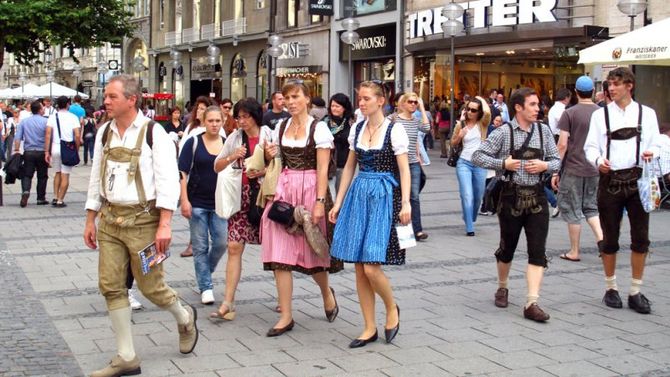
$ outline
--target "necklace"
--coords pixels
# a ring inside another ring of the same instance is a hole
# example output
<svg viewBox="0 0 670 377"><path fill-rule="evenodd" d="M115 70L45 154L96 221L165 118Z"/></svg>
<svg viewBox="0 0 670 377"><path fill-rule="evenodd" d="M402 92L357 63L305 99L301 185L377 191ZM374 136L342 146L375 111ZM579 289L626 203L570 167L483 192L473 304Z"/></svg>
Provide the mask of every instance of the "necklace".
<svg viewBox="0 0 670 377"><path fill-rule="evenodd" d="M380 129L382 125L381 123L373 130L375 131L371 131L372 127L368 124L368 133L369 135L368 146L370 146L373 138L376 134L379 129Z"/></svg>
<svg viewBox="0 0 670 377"><path fill-rule="evenodd" d="M293 135L293 139L297 140L297 136L299 131L300 131L301 127L301 125L296 123L294 129ZM294 125L293 123L292 126Z"/></svg>

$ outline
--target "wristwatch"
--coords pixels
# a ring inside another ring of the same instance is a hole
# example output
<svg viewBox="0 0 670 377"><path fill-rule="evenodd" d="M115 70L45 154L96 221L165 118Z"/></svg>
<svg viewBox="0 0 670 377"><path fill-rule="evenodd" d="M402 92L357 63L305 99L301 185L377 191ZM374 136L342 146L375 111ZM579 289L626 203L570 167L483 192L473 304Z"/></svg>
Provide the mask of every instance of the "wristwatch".
<svg viewBox="0 0 670 377"><path fill-rule="evenodd" d="M317 199L316 197L316 202L320 202L324 204L326 203L326 198L324 197L318 197Z"/></svg>

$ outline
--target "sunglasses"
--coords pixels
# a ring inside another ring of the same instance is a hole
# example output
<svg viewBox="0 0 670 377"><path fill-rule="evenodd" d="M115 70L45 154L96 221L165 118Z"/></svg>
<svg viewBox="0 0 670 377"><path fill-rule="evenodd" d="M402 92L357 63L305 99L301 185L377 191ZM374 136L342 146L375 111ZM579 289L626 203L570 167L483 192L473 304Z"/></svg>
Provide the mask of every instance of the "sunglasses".
<svg viewBox="0 0 670 377"><path fill-rule="evenodd" d="M478 113L479 111L479 109L475 108L468 108L467 110L472 113Z"/></svg>
<svg viewBox="0 0 670 377"><path fill-rule="evenodd" d="M418 101L416 100L407 100L406 102L409 104L414 105L418 105Z"/></svg>
<svg viewBox="0 0 670 377"><path fill-rule="evenodd" d="M304 80L302 79L297 78L293 78L286 81L286 84L301 85L305 86L304 85Z"/></svg>
<svg viewBox="0 0 670 377"><path fill-rule="evenodd" d="M227 109L228 110L232 109L232 106L222 106L223 109Z"/></svg>

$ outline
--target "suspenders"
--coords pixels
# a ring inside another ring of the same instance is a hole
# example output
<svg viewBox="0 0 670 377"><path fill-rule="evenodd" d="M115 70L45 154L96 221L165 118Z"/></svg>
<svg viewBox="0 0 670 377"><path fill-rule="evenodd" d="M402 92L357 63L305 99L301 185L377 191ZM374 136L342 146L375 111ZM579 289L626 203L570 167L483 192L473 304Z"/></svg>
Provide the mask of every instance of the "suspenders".
<svg viewBox="0 0 670 377"><path fill-rule="evenodd" d="M639 112L638 117L637 127L636 144L636 166L640 165L639 164L641 138L642 126L641 128L642 117L642 104L638 103ZM609 117L608 108L606 105L604 108L605 123L606 127L607 143L606 157L609 161L610 157L610 148L612 137L612 133L610 129L610 124Z"/></svg>

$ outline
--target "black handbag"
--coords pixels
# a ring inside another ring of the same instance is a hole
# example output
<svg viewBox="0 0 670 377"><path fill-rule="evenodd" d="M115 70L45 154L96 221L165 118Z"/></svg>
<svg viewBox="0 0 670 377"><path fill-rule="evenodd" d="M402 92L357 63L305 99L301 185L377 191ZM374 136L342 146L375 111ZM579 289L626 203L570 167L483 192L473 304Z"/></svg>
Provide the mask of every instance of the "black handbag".
<svg viewBox="0 0 670 377"><path fill-rule="evenodd" d="M456 146L450 146L448 159L447 160L447 165L451 167L456 167L462 151L462 144L460 144Z"/></svg>
<svg viewBox="0 0 670 377"><path fill-rule="evenodd" d="M484 198L484 211L489 212L496 212L502 190L504 183L503 179L500 177L493 177L487 185L485 189Z"/></svg>
<svg viewBox="0 0 670 377"><path fill-rule="evenodd" d="M62 140L63 133L61 132L58 114L56 114L56 119L58 131L59 133L60 143L61 161L63 165L68 166L75 166L79 164L80 160L76 143L75 141L69 142Z"/></svg>
<svg viewBox="0 0 670 377"><path fill-rule="evenodd" d="M295 223L294 216L295 207L288 202L280 201L274 201L268 213L268 218L273 221L286 226L290 227Z"/></svg>
<svg viewBox="0 0 670 377"><path fill-rule="evenodd" d="M247 218L249 222L252 226L258 227L260 226L264 208L259 206L256 204L257 200L260 190L260 185L256 179L249 179L250 191L250 201L249 210L247 214Z"/></svg>

